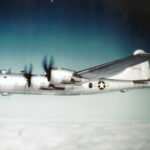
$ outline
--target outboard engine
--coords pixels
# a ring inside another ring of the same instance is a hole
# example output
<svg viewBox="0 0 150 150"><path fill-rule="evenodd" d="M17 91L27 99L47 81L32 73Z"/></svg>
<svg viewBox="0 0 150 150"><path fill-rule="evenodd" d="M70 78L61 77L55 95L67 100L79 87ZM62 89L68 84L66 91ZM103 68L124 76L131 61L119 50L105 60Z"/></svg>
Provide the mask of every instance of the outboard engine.
<svg viewBox="0 0 150 150"><path fill-rule="evenodd" d="M7 71L6 70L0 70L0 74L5 74L3 75L7 74Z"/></svg>

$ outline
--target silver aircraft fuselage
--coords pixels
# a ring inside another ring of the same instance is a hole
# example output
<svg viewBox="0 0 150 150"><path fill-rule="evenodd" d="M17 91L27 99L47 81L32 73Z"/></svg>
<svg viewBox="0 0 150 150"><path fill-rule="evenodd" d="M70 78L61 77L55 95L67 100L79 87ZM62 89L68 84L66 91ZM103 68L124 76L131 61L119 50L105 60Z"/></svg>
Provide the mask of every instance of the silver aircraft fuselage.
<svg viewBox="0 0 150 150"><path fill-rule="evenodd" d="M94 94L98 94L106 92L119 91L124 92L131 89L144 88L150 87L150 81L140 82L131 81L123 80L104 79L96 80L85 80L84 82L80 82L75 84L60 84L54 87L50 87L46 77L44 76L46 75L33 75L32 78L31 83L31 87L28 87L27 81L25 77L21 74L20 73L18 74L0 74L0 92L4 97L4 95L13 94L38 94L42 95L43 94L47 95L51 94L58 95L77 95Z"/></svg>
<svg viewBox="0 0 150 150"><path fill-rule="evenodd" d="M76 72L72 70L62 68L54 67L54 61L53 57L48 61L46 56L44 57L42 65L45 73L41 75L32 74L33 67L30 63L29 69L26 65L21 73L11 73L11 71L0 70L0 92L2 95L15 94L44 94L67 95L76 95L95 94L115 91L119 91L124 92L133 89L142 88L146 88L150 87L150 68L149 66L150 54L146 53L142 50L136 50L133 55L104 64L82 70Z"/></svg>

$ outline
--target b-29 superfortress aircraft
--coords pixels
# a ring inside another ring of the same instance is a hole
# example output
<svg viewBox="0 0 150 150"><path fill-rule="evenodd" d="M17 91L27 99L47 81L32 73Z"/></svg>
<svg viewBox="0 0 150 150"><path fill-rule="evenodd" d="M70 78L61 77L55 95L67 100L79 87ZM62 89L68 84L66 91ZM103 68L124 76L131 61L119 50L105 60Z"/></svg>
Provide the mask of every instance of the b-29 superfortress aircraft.
<svg viewBox="0 0 150 150"><path fill-rule="evenodd" d="M150 54L146 53L142 50L136 50L133 55L117 60L80 71L73 71L69 69L60 68L54 67L54 61L52 57L49 64L45 55L42 63L45 73L40 75L34 74L32 72L33 68L32 63L28 69L25 65L23 72L17 73L11 73L10 71L2 70L0 72L0 91L1 95L5 96L11 94L40 94L38 95L44 94L67 95L75 95L96 94L100 94L106 92L119 91L124 92L132 89L145 88L150 87L150 70L149 66Z"/></svg>

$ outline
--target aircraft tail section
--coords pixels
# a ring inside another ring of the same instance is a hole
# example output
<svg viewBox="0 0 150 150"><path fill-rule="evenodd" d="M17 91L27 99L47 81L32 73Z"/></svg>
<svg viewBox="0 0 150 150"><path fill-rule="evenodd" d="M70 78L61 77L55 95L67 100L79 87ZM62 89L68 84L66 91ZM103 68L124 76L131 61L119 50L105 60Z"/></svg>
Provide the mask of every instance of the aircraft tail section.
<svg viewBox="0 0 150 150"><path fill-rule="evenodd" d="M139 64L131 67L129 67L122 72L118 74L111 77L110 77L111 79L126 80L146 80L150 79L150 74L149 61L145 61L145 62ZM136 50L134 53L134 55L140 54L144 54L145 52L142 50Z"/></svg>

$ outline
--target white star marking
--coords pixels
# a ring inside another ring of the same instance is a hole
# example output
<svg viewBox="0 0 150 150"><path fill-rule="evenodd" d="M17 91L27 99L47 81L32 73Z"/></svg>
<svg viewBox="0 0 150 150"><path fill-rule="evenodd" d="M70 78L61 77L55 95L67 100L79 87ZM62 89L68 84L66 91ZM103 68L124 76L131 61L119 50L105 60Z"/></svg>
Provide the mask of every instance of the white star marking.
<svg viewBox="0 0 150 150"><path fill-rule="evenodd" d="M105 83L101 81L99 84L99 88L102 89L106 88L105 87Z"/></svg>

